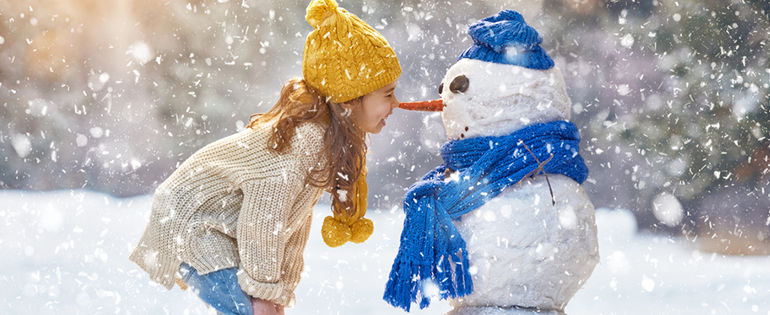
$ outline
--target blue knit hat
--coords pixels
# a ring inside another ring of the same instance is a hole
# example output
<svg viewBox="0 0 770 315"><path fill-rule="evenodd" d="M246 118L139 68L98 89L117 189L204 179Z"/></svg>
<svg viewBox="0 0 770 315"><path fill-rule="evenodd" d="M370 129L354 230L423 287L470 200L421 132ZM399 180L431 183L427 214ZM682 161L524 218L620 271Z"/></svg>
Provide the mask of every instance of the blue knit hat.
<svg viewBox="0 0 770 315"><path fill-rule="evenodd" d="M473 45L460 55L459 59L465 58L474 59L495 63L516 65L532 69L544 70L552 68L555 63L545 51L538 45L542 43L542 38L534 28L526 24L522 15L516 11L504 10L497 14L473 23L469 28L468 32L474 41Z"/></svg>

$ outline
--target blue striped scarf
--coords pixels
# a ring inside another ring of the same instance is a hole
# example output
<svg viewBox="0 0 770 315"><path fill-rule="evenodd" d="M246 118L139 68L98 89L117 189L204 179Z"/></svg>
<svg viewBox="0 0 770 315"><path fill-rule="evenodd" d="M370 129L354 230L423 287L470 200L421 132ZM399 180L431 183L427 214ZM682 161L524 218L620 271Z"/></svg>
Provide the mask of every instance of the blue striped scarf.
<svg viewBox="0 0 770 315"><path fill-rule="evenodd" d="M429 305L431 297L424 286L433 283L438 287L438 297L442 299L461 297L470 294L474 289L468 269L469 265L465 242L452 221L481 206L507 188L517 183L539 165L521 143L525 144L541 162L547 160L553 153L553 158L544 167L545 172L565 175L580 183L584 182L589 172L579 152L580 135L575 125L568 121L556 121L526 127L507 136L495 137L482 137L446 142L440 150L445 163L431 171L407 190L404 199L404 210L406 214L399 250L392 267L384 296L387 302L408 312L412 303L419 303L421 309ZM445 180L444 173L448 168L457 172L449 180Z"/></svg>

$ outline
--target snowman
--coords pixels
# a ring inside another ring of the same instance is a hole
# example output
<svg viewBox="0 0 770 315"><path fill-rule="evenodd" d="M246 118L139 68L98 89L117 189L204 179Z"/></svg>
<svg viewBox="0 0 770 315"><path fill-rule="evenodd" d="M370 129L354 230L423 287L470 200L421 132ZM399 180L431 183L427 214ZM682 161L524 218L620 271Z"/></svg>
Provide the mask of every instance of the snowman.
<svg viewBox="0 0 770 315"><path fill-rule="evenodd" d="M389 304L409 311L413 302L424 309L435 298L449 300L455 314L562 314L566 305L591 275L599 257L594 207L581 186L589 172L579 152L580 137L576 126L569 121L571 104L562 74L548 55L539 45L543 38L515 11L506 10L471 25L468 31L474 42L447 72L438 89L441 99L427 102L401 103L403 109L441 112L449 141L440 148L444 164L435 168L407 190L404 199L405 220L399 250L389 277L384 298Z"/></svg>

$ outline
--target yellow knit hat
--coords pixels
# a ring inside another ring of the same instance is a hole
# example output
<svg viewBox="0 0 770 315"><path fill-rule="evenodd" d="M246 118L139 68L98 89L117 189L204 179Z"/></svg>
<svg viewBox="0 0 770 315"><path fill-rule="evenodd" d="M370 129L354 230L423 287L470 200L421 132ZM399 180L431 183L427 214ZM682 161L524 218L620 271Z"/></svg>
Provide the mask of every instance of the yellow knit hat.
<svg viewBox="0 0 770 315"><path fill-rule="evenodd" d="M401 75L401 68L395 53L384 37L356 16L339 7L335 0L314 0L308 5L306 19L314 29L307 37L304 49L302 66L304 79L315 89L335 103L342 103L370 93L396 80Z"/></svg>

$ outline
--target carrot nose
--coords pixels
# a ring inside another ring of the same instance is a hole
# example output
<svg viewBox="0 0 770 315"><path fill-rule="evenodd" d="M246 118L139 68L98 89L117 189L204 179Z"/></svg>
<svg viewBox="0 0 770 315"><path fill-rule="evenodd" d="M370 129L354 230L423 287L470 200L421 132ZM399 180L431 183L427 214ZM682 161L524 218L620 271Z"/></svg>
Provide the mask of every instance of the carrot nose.
<svg viewBox="0 0 770 315"><path fill-rule="evenodd" d="M407 110L418 111L442 111L445 106L440 98L436 100L412 102L399 103L399 108Z"/></svg>

